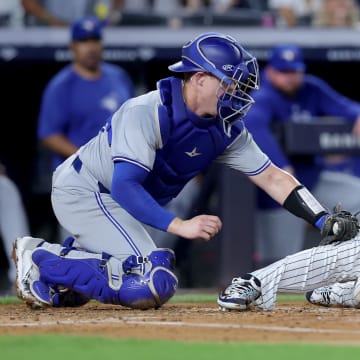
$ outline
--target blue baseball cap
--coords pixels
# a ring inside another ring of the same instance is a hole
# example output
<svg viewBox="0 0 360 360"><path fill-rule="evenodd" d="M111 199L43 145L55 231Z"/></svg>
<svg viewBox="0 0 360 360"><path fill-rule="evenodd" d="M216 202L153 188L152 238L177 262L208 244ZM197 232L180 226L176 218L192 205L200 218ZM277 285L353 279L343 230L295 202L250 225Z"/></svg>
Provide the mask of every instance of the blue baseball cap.
<svg viewBox="0 0 360 360"><path fill-rule="evenodd" d="M71 27L71 37L72 41L82 41L90 39L96 39L101 40L102 36L102 32L103 24L100 20L93 16L87 16L82 18L81 18L73 23Z"/></svg>
<svg viewBox="0 0 360 360"><path fill-rule="evenodd" d="M268 65L281 72L292 71L305 71L306 67L303 57L303 52L298 46L294 45L277 45L271 49L270 56L268 61Z"/></svg>

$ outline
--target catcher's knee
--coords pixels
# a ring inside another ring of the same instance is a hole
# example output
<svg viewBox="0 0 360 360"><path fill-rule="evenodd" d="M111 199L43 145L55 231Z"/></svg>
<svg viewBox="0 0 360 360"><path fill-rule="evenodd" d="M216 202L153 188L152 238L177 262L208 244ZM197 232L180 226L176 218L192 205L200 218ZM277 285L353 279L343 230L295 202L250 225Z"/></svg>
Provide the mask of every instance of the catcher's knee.
<svg viewBox="0 0 360 360"><path fill-rule="evenodd" d="M170 299L175 293L177 286L177 279L174 273L165 268L159 267L155 267L143 276L138 274L127 274L123 276L123 283L119 291L119 296L120 304L124 306L136 309L141 309L158 308Z"/></svg>
<svg viewBox="0 0 360 360"><path fill-rule="evenodd" d="M119 291L119 298L122 305L127 307L140 309L157 308L164 304L175 294L178 282L176 275L173 273L175 262L175 256L173 251L169 249L157 249L151 253L148 257L140 259L133 255L124 261L123 268L125 273L123 276L123 283ZM152 263L149 271L142 275L134 271L140 264L146 262Z"/></svg>

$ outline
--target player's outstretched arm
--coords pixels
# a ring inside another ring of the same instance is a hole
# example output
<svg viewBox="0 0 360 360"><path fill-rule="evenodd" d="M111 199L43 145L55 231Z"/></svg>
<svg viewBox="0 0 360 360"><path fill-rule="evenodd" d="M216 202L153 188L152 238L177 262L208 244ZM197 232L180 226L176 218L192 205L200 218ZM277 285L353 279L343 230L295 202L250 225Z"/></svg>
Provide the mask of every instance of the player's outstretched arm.
<svg viewBox="0 0 360 360"><path fill-rule="evenodd" d="M222 223L219 217L212 215L199 215L187 220L183 220L177 217L169 224L167 231L176 235L189 239L201 239L207 241L213 237L220 231L222 227Z"/></svg>

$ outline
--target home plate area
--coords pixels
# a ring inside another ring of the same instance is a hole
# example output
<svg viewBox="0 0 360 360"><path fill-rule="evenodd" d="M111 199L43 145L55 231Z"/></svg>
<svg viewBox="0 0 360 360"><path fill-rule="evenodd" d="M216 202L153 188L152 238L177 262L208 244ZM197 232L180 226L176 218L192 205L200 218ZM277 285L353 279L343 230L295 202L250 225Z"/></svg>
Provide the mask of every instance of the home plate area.
<svg viewBox="0 0 360 360"><path fill-rule="evenodd" d="M8 304L0 305L0 334L69 334L98 335L117 338L157 339L181 341L252 342L286 342L354 344L358 344L360 336L360 309L318 307L304 302L283 302L278 303L274 311L266 311L252 310L244 312L231 311L227 312L220 312L216 303L181 303L171 302L156 310L132 310L119 306L102 304L97 302L92 302L80 308L54 308L32 309L24 304Z"/></svg>

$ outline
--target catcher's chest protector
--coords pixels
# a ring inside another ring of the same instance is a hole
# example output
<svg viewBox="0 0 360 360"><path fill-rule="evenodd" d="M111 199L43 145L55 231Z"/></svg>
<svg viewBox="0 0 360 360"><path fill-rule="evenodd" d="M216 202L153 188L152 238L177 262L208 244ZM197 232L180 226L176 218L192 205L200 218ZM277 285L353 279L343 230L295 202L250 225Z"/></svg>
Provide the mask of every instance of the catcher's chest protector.
<svg viewBox="0 0 360 360"><path fill-rule="evenodd" d="M189 180L201 172L207 169L214 159L224 152L227 146L231 144L241 131L243 127L241 122L238 127L234 127L230 138L224 133L221 122L216 118L200 118L185 107L182 92L182 83L180 79L171 77L159 81L158 86L161 95L162 103L158 108L159 122L163 145L164 144L163 148L158 150L156 156L153 171L149 173L147 180L144 185L155 198L168 197L172 197L176 195Z"/></svg>

